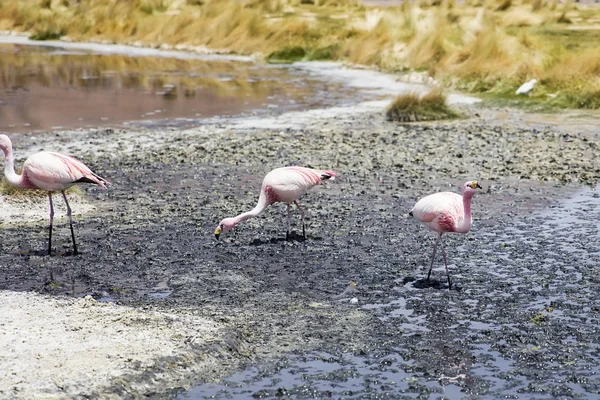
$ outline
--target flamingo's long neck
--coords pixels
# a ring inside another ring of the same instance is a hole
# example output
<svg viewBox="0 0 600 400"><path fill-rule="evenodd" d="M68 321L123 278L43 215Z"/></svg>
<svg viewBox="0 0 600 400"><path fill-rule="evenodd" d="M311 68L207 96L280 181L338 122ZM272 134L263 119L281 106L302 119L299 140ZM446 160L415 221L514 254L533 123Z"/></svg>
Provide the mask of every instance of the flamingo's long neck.
<svg viewBox="0 0 600 400"><path fill-rule="evenodd" d="M267 207L270 204L264 190L261 190L258 202L256 206L251 210L247 212L243 213L239 215L234 218L236 224L243 221L256 216L262 213Z"/></svg>
<svg viewBox="0 0 600 400"><path fill-rule="evenodd" d="M4 174L7 180L11 185L19 187L24 187L22 176L17 174L14 169L14 156L11 148L7 148L9 149L4 149L4 153L5 157L4 162Z"/></svg>
<svg viewBox="0 0 600 400"><path fill-rule="evenodd" d="M471 208L471 201L474 193L470 193L466 192L468 193L463 193L463 199L464 215L462 220L459 224L456 231L460 233L465 233L470 231L472 223Z"/></svg>

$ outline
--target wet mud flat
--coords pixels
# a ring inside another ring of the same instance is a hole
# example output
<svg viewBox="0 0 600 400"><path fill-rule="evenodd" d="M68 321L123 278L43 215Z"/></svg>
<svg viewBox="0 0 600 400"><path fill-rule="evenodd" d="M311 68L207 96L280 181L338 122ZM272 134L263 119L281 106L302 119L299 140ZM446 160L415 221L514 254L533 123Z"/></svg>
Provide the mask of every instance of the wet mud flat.
<svg viewBox="0 0 600 400"><path fill-rule="evenodd" d="M92 296L99 301L211 320L220 329L210 342L201 344L169 363L144 364L125 381L117 379L80 395L201 398L211 394L221 398L276 397L333 398L592 398L600 395L600 281L597 270L600 260L598 192L592 190L600 176L598 137L593 132L532 128L519 120L501 121L474 118L448 123L393 124L385 121L381 110L349 108L344 111L285 115L253 124L233 118L214 120L191 130L80 130L60 133L52 137L13 135L18 157L45 148L75 154L115 184L108 192L89 188L84 195L98 210L76 217L81 256L71 257L67 222L55 224L56 256L44 256L47 220L3 224L0 245L0 290L39 291L58 298ZM310 211L306 240L285 241L285 207L278 204L215 242L213 232L219 220L254 207L263 175L274 167L294 164L335 169L341 178L314 189L300 201ZM485 190L473 199L474 229L467 235L448 235L445 242L456 290L445 289L445 273L441 258L433 269L434 284L424 288L418 284L427 271L433 238L425 228L406 216L418 197L440 190L457 191L461 182L479 178ZM192 367L209 357L220 361L201 373ZM9 387L0 390L18 398ZM156 373L163 378L157 386Z"/></svg>

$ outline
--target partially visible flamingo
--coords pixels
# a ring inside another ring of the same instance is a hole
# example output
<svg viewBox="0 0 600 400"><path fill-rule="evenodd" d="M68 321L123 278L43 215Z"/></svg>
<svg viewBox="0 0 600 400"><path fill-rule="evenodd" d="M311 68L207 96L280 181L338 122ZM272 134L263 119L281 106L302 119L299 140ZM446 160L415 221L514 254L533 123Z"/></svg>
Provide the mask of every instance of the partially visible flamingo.
<svg viewBox="0 0 600 400"><path fill-rule="evenodd" d="M306 239L304 217L305 219L305 213L296 200L307 192L312 187L320 184L326 180L334 180L336 175L334 171L320 170L296 166L275 169L268 173L263 180L258 202L254 209L232 218L225 218L219 224L214 233L218 240L221 233L230 231L240 222L260 214L270 205L277 202L287 203L287 227L286 240L290 240L291 228L291 203L294 203L300 212L302 220L302 230L304 239Z"/></svg>
<svg viewBox="0 0 600 400"><path fill-rule="evenodd" d="M18 175L14 169L14 158L11 139L3 133L0 137L0 148L4 153L4 174L9 183L14 186L27 189L40 189L48 191L48 196L50 208L50 216L48 254L51 255L52 241L52 227L54 213L52 199L52 192L60 190L66 205L69 220L74 253L78 254L72 222L71 209L64 191L77 183L89 183L96 184L106 189L110 182L94 173L84 164L73 157L53 152L39 152L28 157L23 166L22 174Z"/></svg>
<svg viewBox="0 0 600 400"><path fill-rule="evenodd" d="M471 208L471 200L477 189L482 189L477 181L471 181L464 184L462 190L462 196L452 192L442 192L429 195L421 199L414 205L409 214L421 222L431 230L437 232L439 235L435 244L433 250L430 268L427 277L427 281L429 281L434 261L438 243L441 243L442 251L447 275L449 290L451 287L451 282L447 264L446 255L442 241L442 235L447 232L466 233L470 231L472 225Z"/></svg>

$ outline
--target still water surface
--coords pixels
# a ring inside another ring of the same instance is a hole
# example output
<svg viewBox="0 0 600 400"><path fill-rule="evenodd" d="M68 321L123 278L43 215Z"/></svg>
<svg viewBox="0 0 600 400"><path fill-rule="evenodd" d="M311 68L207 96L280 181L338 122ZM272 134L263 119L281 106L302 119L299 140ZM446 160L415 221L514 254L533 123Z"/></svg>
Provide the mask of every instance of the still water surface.
<svg viewBox="0 0 600 400"><path fill-rule="evenodd" d="M335 82L292 66L270 65L232 59L159 57L131 54L110 54L67 47L52 47L20 44L0 43L0 131L9 132L43 131L80 127L116 126L128 123L150 125L167 120L185 125L206 117L254 112L298 110L360 101L359 94L339 81Z"/></svg>

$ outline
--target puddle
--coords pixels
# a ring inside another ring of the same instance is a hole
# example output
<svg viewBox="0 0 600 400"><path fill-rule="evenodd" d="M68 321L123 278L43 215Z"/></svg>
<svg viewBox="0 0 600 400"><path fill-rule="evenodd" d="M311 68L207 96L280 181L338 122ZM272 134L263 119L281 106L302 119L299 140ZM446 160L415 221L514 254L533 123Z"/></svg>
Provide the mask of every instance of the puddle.
<svg viewBox="0 0 600 400"><path fill-rule="evenodd" d="M383 321L387 320L391 318L404 317L409 317L413 315L414 311L413 309L407 308L407 303L405 298L398 298L386 303L366 304L362 305L362 309L371 311L377 315Z"/></svg>
<svg viewBox="0 0 600 400"><path fill-rule="evenodd" d="M282 359L277 362L249 368L245 371L233 375L216 384L206 384L179 395L177 399L237 399L260 398L340 398L340 396L355 396L387 390L397 392L410 391L412 381L398 365L396 357L385 357L375 362L349 354L337 356L326 353L311 353L304 356L292 356Z"/></svg>
<svg viewBox="0 0 600 400"><path fill-rule="evenodd" d="M340 81L335 82L301 68L253 63L233 57L208 57L182 52L162 52L158 50L96 45L81 48L68 43L55 42L32 45L31 41L15 44L3 43L0 39L0 130L7 132L43 131L81 127L119 126L125 123L159 127L172 126L194 126L207 117L262 112L281 112L339 105L365 100L365 96Z"/></svg>
<svg viewBox="0 0 600 400"><path fill-rule="evenodd" d="M165 291L149 293L149 297L154 300L161 300L166 298L170 296L173 292L172 290L169 290Z"/></svg>
<svg viewBox="0 0 600 400"><path fill-rule="evenodd" d="M116 299L108 294L109 293L103 293L102 296L97 299L98 302L108 303L112 303L116 302Z"/></svg>

